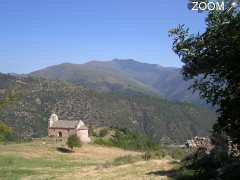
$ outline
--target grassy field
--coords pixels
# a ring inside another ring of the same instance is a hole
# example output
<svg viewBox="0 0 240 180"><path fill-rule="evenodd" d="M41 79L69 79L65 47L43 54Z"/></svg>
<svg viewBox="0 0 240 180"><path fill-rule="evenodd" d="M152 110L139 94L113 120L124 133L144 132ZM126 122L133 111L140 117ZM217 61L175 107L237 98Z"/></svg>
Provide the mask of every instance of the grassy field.
<svg viewBox="0 0 240 180"><path fill-rule="evenodd" d="M93 180L123 179L130 180L139 179L149 180L160 179L169 179L175 175L171 170L177 166L177 162L169 157L166 157L162 159L153 159L146 161L142 160L143 153L124 150L112 147L108 147L92 144L84 145L80 148L76 149L74 153L65 153L58 150L59 147L64 147L64 142L56 142L55 139L42 139L40 140L34 140L33 142L18 144L14 144L0 145L0 180L15 180L19 179L28 180L37 180L56 179L69 180L74 179Z"/></svg>

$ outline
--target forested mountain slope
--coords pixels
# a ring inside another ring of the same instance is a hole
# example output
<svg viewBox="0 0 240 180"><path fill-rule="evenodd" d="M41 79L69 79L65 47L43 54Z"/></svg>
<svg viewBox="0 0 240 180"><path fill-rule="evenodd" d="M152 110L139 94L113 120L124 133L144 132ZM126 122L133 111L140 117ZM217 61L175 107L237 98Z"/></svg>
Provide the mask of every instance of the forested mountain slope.
<svg viewBox="0 0 240 180"><path fill-rule="evenodd" d="M0 121L4 122L13 128L18 137L38 137L47 135L47 131L48 117L53 110L59 115L60 119L81 119L85 121L87 125L126 128L146 134L157 142L164 140L180 143L189 138L196 135L207 135L215 119L215 114L204 109L185 103L174 103L155 97L137 95L133 96L122 95L111 93L96 93L83 87L74 85L61 81L52 81L40 78L24 77L19 77L8 75L0 74L0 96L3 97L11 90L16 92L17 96L17 101L2 110L0 114Z"/></svg>
<svg viewBox="0 0 240 180"><path fill-rule="evenodd" d="M164 98L175 101L184 102L190 102L199 105L206 105L199 97L197 93L193 94L191 90L188 90L188 88L191 84L191 82L187 82L183 80L181 73L181 69L177 68L163 67L156 64L141 63L131 59L123 60L115 59L111 61L92 61L88 63L82 64L76 64L66 63L49 67L30 73L31 76L41 77L53 80L65 80L73 83L77 85L83 85L93 90L100 92L117 92L122 94L126 94L130 95L134 94L159 95Z"/></svg>

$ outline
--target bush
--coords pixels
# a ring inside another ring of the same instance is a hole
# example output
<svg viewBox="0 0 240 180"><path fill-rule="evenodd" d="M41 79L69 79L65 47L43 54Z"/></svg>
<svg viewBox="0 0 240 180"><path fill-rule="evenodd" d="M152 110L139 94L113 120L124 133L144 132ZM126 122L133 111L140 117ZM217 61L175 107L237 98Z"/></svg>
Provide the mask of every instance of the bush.
<svg viewBox="0 0 240 180"><path fill-rule="evenodd" d="M4 142L12 140L13 135L12 130L12 129L5 124L4 123L0 123L0 142Z"/></svg>
<svg viewBox="0 0 240 180"><path fill-rule="evenodd" d="M143 151L148 150L153 150L158 148L158 145L150 140L149 138L136 132L130 132L129 130L125 129L117 129L111 140L113 145L120 148L131 150L139 150Z"/></svg>
<svg viewBox="0 0 240 180"><path fill-rule="evenodd" d="M90 125L88 128L89 137L90 136L96 136L96 134L94 130L93 126Z"/></svg>
<svg viewBox="0 0 240 180"><path fill-rule="evenodd" d="M105 137L107 135L108 131L105 127L104 129L101 129L99 133L100 138L101 137Z"/></svg>
<svg viewBox="0 0 240 180"><path fill-rule="evenodd" d="M143 154L142 158L146 161L150 160L152 156L151 152L147 151Z"/></svg>
<svg viewBox="0 0 240 180"><path fill-rule="evenodd" d="M223 149L218 150L218 147L216 147L210 152L212 153L207 153L201 149L198 150L192 154L186 157L182 162L182 169L186 171L187 172L192 172L194 173L190 176L194 179L210 179L215 180L219 179L224 180L238 180L240 176L240 161L238 160L234 160L227 156L227 151L223 151ZM186 175L187 174L183 173L182 172L182 178L183 180Z"/></svg>
<svg viewBox="0 0 240 180"><path fill-rule="evenodd" d="M66 143L69 148L71 148L72 151L74 147L81 147L81 143L79 137L76 135L72 135L68 137L67 142L68 143Z"/></svg>

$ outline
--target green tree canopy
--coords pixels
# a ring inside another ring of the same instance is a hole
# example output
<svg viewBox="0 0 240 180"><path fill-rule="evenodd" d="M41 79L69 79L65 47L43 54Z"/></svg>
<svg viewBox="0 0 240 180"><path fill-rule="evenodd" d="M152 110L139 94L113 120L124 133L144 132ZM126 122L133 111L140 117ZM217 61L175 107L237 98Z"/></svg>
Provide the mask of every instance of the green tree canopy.
<svg viewBox="0 0 240 180"><path fill-rule="evenodd" d="M81 143L79 137L76 135L72 135L68 137L67 141L67 145L70 149L71 148L72 151L74 147L80 147L81 145Z"/></svg>
<svg viewBox="0 0 240 180"><path fill-rule="evenodd" d="M189 33L189 29L183 25L179 25L177 28L170 30L170 36L172 36L174 40L173 45L173 49L184 64L182 71L183 75L186 80L192 79L194 82L191 88L195 90L199 90L201 97L205 98L210 103L211 103L217 107L219 116L218 121L214 127L214 131L227 133L235 143L240 143L240 15L238 7L229 10L227 7L225 11L217 11L209 12L206 22L207 27L204 33L194 35Z"/></svg>
<svg viewBox="0 0 240 180"><path fill-rule="evenodd" d="M4 142L10 140L11 140L12 134L12 129L5 124L4 123L0 123L0 142Z"/></svg>

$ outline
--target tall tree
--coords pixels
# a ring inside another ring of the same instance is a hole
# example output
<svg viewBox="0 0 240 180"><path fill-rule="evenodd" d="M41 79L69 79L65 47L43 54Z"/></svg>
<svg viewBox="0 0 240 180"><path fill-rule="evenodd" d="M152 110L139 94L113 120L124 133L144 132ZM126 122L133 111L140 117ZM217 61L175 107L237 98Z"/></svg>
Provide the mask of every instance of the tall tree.
<svg viewBox="0 0 240 180"><path fill-rule="evenodd" d="M227 9L223 11L213 11L208 13L208 17L206 19L206 23L207 27L204 33L194 35L189 33L189 29L182 25L180 25L176 28L169 31L170 34L173 38L173 49L184 64L182 71L183 76L186 80L193 79L195 83L190 87L195 90L199 90L201 97L205 98L207 102L211 103L217 107L219 116L217 122L214 126L214 131L218 133L224 132L231 137L234 143L240 143L240 16L239 7L235 6L232 6L232 2L226 0L225 8Z"/></svg>

